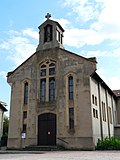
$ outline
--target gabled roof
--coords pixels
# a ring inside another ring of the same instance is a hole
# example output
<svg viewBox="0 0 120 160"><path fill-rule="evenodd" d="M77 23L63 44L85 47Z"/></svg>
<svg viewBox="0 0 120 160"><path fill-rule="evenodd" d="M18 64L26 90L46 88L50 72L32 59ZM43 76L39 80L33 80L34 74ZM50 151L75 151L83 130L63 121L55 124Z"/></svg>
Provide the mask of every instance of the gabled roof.
<svg viewBox="0 0 120 160"><path fill-rule="evenodd" d="M108 86L101 78L95 71L91 76L91 77L101 84L102 87L108 90L109 93L116 98L118 97L116 95Z"/></svg>
<svg viewBox="0 0 120 160"><path fill-rule="evenodd" d="M67 54L73 55L79 58L81 58L88 61L93 63L97 63L96 58L97 57L93 57L87 58L82 56L78 54L67 50L62 48L59 48L59 49L64 51L68 53Z"/></svg>
<svg viewBox="0 0 120 160"><path fill-rule="evenodd" d="M9 77L11 75L19 68L30 59L36 54L36 52L34 53L22 63L16 68L14 70L7 73L7 77Z"/></svg>
<svg viewBox="0 0 120 160"><path fill-rule="evenodd" d="M0 107L4 112L8 111L4 105L4 103L0 101Z"/></svg>
<svg viewBox="0 0 120 160"><path fill-rule="evenodd" d="M67 50L57 47L53 48L51 50L58 48L59 49L67 53L68 54L73 55L79 58L82 58L88 61L94 63L98 63L96 61L96 57L88 58L86 58L82 56ZM39 52L44 51L42 50L41 51L37 51L27 59L20 65L14 70L10 72L8 72L7 77L9 77L11 75L19 68L30 59L36 54ZM46 50L46 51L49 50L50 50L50 49L45 49L44 52Z"/></svg>

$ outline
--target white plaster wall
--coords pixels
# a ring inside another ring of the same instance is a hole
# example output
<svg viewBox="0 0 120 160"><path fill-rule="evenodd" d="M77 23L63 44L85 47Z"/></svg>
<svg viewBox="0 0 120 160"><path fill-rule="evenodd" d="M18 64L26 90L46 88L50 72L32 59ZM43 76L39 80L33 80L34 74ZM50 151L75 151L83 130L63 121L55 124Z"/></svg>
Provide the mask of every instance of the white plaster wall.
<svg viewBox="0 0 120 160"><path fill-rule="evenodd" d="M102 115L102 123L103 133L103 137L109 136L108 135L108 122L107 113L106 100L106 96L105 89L101 86L100 85L100 89L101 103L101 112L102 114L102 102L105 103L105 109L106 117L106 121L103 121L103 114L100 115Z"/></svg>
<svg viewBox="0 0 120 160"><path fill-rule="evenodd" d="M99 100L101 104L101 115L102 123L103 137L109 136L108 126L108 122L107 105L111 108L112 124L111 123L109 124L110 130L110 136L113 136L114 134L114 124L118 123L117 122L116 111L116 104L114 99L102 86L101 84L100 87L100 101L99 99L98 88L98 84L94 79L90 78L91 94L91 107L92 121L93 133L94 143L96 144L98 140L98 138L101 138L101 129L100 122L101 124L100 119L100 111ZM107 121L103 121L102 103L102 102L105 103L106 120ZM97 98L97 107L96 105L92 103L92 95L96 96ZM93 107L96 110L98 110L98 118L95 118L93 115ZM107 95L107 99L106 97Z"/></svg>
<svg viewBox="0 0 120 160"><path fill-rule="evenodd" d="M99 101L98 96L99 98L98 93L98 86L96 82L92 79L90 79L91 93L91 106L92 120L93 133L93 137L95 145L97 144L98 139L101 139L100 122L100 114L99 105ZM97 107L96 105L92 103L92 95L96 96L97 98ZM97 111L98 109L98 118L94 118L93 113L93 109L94 107Z"/></svg>

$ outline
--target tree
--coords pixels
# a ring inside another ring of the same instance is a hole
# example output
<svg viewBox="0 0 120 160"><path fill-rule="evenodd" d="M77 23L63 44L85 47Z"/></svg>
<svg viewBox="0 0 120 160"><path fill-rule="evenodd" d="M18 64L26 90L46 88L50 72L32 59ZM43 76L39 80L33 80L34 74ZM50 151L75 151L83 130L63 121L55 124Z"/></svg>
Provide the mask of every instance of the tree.
<svg viewBox="0 0 120 160"><path fill-rule="evenodd" d="M9 119L5 114L3 122L3 134L1 140L1 145L3 146L7 146L8 133Z"/></svg>
<svg viewBox="0 0 120 160"><path fill-rule="evenodd" d="M5 114L3 122L3 135L8 135L8 130L9 120L7 116Z"/></svg>

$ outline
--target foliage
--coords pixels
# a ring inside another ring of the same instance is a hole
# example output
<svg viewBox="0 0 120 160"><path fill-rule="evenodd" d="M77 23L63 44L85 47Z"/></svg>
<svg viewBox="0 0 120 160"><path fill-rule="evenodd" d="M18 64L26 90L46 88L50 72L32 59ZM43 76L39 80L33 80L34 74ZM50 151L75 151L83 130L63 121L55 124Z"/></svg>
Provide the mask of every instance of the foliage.
<svg viewBox="0 0 120 160"><path fill-rule="evenodd" d="M7 146L8 132L9 120L7 116L5 114L3 122L3 134L1 140L1 146Z"/></svg>
<svg viewBox="0 0 120 160"><path fill-rule="evenodd" d="M110 137L106 137L102 140L98 139L98 140L96 148L98 150L120 150L120 140L113 136L112 137L108 138Z"/></svg>
<svg viewBox="0 0 120 160"><path fill-rule="evenodd" d="M7 116L5 114L3 122L3 135L8 135L8 130L9 120Z"/></svg>

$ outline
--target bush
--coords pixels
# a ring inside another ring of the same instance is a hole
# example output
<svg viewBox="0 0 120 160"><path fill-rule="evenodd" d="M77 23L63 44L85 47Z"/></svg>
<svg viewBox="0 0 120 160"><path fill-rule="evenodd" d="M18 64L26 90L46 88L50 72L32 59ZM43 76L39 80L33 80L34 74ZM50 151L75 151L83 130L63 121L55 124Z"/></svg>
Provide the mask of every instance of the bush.
<svg viewBox="0 0 120 160"><path fill-rule="evenodd" d="M113 136L114 137L107 138L109 137L107 137L102 140L98 139L97 145L96 148L98 150L120 150L120 140Z"/></svg>
<svg viewBox="0 0 120 160"><path fill-rule="evenodd" d="M3 135L1 139L1 146L7 146L7 142L8 136L7 135Z"/></svg>

